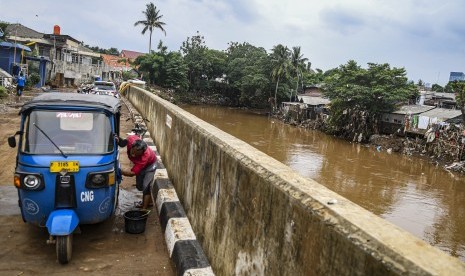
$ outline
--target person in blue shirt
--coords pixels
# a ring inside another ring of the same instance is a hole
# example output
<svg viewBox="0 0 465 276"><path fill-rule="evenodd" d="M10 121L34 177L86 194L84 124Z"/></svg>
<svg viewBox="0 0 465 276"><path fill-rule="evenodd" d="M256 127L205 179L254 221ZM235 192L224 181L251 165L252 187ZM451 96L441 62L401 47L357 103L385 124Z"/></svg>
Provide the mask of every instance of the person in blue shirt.
<svg viewBox="0 0 465 276"><path fill-rule="evenodd" d="M23 73L24 72L20 72L20 75L18 76L17 83L17 95L18 97L22 96L23 91L26 81L25 77Z"/></svg>

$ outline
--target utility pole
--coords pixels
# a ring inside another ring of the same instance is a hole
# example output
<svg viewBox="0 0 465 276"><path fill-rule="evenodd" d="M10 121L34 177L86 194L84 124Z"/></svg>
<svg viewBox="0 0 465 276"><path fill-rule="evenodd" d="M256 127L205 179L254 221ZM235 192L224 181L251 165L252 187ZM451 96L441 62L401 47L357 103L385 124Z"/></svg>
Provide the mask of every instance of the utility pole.
<svg viewBox="0 0 465 276"><path fill-rule="evenodd" d="M17 24L15 30L14 46L14 54L13 67L16 63L16 47L17 31Z"/></svg>

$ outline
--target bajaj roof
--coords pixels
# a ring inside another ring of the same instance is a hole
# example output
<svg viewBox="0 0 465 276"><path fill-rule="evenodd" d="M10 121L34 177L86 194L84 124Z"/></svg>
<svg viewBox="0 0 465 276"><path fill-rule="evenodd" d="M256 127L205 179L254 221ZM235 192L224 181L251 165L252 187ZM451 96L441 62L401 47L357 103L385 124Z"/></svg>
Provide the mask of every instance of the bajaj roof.
<svg viewBox="0 0 465 276"><path fill-rule="evenodd" d="M22 113L32 108L39 107L50 107L77 106L99 108L107 110L113 113L119 112L121 105L119 99L109 96L88 94L70 93L52 92L50 93L46 93L38 96L23 105L20 111Z"/></svg>

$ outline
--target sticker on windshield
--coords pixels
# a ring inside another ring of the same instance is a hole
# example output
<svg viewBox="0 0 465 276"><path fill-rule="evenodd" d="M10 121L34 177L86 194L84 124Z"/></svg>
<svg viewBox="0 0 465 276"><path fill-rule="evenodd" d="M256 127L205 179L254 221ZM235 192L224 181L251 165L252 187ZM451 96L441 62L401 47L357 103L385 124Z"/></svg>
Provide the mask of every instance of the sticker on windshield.
<svg viewBox="0 0 465 276"><path fill-rule="evenodd" d="M57 112L56 115L57 118L82 118L82 113L75 113L61 112Z"/></svg>
<svg viewBox="0 0 465 276"><path fill-rule="evenodd" d="M57 112L55 117L59 118L60 122L60 129L63 130L92 130L93 128L93 113L70 112Z"/></svg>

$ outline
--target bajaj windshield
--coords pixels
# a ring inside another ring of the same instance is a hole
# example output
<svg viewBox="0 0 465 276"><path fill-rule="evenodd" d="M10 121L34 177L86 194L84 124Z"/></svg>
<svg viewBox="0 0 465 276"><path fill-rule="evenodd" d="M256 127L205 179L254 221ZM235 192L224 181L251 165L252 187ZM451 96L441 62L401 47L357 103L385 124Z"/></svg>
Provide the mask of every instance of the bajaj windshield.
<svg viewBox="0 0 465 276"><path fill-rule="evenodd" d="M70 154L105 154L113 151L113 139L110 118L103 113L98 113L74 111L44 111L40 110L31 112L26 119L24 127L24 132L22 144L22 151L26 153L35 154L60 154L60 149L63 153Z"/></svg>

